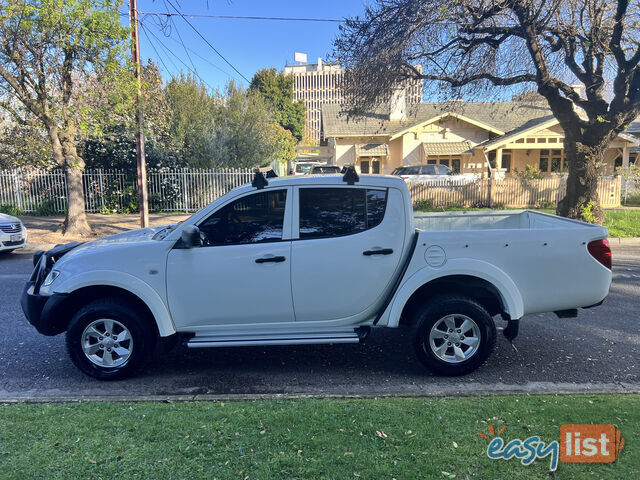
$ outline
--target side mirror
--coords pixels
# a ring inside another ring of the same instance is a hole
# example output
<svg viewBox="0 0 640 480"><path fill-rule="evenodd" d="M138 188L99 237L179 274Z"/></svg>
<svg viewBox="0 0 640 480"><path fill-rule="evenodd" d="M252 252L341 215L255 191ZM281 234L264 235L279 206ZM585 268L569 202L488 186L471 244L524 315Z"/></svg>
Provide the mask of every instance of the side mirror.
<svg viewBox="0 0 640 480"><path fill-rule="evenodd" d="M195 226L187 226L182 230L181 235L181 239L183 244L183 248L190 249L190 248L199 247L202 245L202 242L199 228Z"/></svg>

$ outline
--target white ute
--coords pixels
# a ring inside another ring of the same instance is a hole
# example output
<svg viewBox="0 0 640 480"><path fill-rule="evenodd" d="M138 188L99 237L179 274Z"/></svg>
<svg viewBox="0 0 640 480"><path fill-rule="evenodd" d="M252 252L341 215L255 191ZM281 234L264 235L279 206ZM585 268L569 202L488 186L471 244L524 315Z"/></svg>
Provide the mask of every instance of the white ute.
<svg viewBox="0 0 640 480"><path fill-rule="evenodd" d="M577 308L599 305L608 293L611 281L611 259L606 228L527 210L422 214L414 217L409 189L401 178L388 176L357 176L352 168L343 176L312 176L266 180L259 172L251 185L239 187L178 225L140 229L83 244L68 244L34 255L35 269L23 292L22 305L27 318L42 334L55 335L66 331L67 348L75 365L87 374L100 379L123 378L140 368L158 347L168 348L179 339L190 348L360 342L372 328L410 327L417 358L438 374L459 375L472 371L486 360L496 343L495 315L508 322L504 333L511 341L518 333L518 321L526 314L555 311L559 317L577 316Z"/></svg>

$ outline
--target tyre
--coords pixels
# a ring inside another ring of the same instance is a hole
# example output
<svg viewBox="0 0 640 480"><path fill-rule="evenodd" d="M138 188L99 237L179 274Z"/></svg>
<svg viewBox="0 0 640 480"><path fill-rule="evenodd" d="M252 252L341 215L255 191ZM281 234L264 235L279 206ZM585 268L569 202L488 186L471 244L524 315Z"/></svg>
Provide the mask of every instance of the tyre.
<svg viewBox="0 0 640 480"><path fill-rule="evenodd" d="M150 359L154 351L157 338L155 329L147 315L129 303L117 298L106 298L95 300L81 308L73 317L66 332L66 342L67 350L75 366L88 375L101 380L113 380L125 378L140 370Z"/></svg>
<svg viewBox="0 0 640 480"><path fill-rule="evenodd" d="M496 329L493 320L484 307L472 299L461 296L448 295L436 297L428 301L414 316L414 347L419 361L436 374L451 376L463 375L471 372L483 364L494 349L496 341Z"/></svg>

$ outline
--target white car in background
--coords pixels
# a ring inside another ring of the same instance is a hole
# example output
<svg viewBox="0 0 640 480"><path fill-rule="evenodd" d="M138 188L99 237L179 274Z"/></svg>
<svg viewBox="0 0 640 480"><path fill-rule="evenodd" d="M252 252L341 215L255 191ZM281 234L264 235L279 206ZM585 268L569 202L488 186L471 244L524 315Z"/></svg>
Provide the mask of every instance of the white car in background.
<svg viewBox="0 0 640 480"><path fill-rule="evenodd" d="M6 214L0 213L0 252L9 252L18 248L24 247L27 243L27 233L26 229L20 220L17 218Z"/></svg>
<svg viewBox="0 0 640 480"><path fill-rule="evenodd" d="M293 174L294 176L301 175L305 175L309 174L311 170L314 166L321 165L325 165L324 163L311 161L309 162L297 162L294 167Z"/></svg>
<svg viewBox="0 0 640 480"><path fill-rule="evenodd" d="M427 164L425 165L413 165L397 167L391 174L398 176L404 180L410 182L425 182L462 184L471 183L477 180L477 177L473 175L454 174L453 170L445 165L435 164Z"/></svg>

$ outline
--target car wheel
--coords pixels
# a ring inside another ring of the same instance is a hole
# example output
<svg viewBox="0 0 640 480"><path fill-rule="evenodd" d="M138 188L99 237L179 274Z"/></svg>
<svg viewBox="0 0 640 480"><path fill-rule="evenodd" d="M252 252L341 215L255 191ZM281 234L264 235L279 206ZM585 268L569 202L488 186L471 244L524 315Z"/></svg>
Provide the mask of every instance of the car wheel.
<svg viewBox="0 0 640 480"><path fill-rule="evenodd" d="M414 347L418 358L422 364L435 373L441 375L456 376L470 373L484 363L494 349L496 341L496 329L492 318L483 306L469 298L451 295L437 297L430 300L417 313L415 318Z"/></svg>
<svg viewBox="0 0 640 480"><path fill-rule="evenodd" d="M73 317L66 332L66 346L72 361L85 374L101 380L113 380L125 378L135 373L150 360L155 347L157 335L147 315L121 299L111 298L95 300L84 306Z"/></svg>

